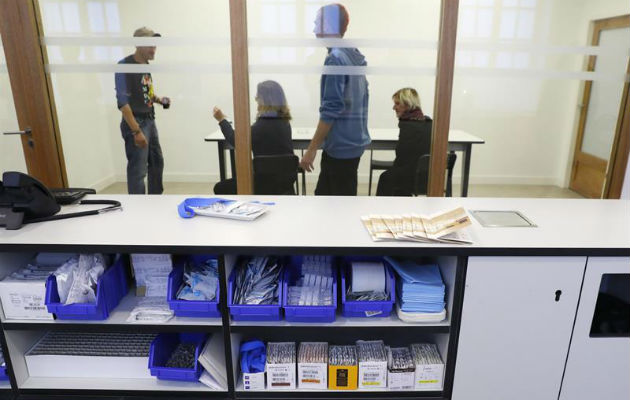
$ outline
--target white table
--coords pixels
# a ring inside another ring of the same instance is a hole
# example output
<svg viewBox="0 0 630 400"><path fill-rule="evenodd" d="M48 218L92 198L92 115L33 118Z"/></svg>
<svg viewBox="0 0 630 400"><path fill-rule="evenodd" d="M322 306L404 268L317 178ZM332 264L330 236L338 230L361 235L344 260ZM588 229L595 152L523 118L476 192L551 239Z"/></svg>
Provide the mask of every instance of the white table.
<svg viewBox="0 0 630 400"><path fill-rule="evenodd" d="M485 144L484 140L467 132L460 130L450 130L449 134L448 151L461 151L463 155L461 183L461 197L467 197L469 181L469 177L471 154L473 144ZM399 130L394 128L373 128L369 130L371 139L371 143L367 148L370 150L395 150L398 139ZM220 130L216 130L203 139L207 142L216 142L218 147L220 178L222 180L226 179L225 166L225 150L230 149L230 159L232 176L235 176L235 167L233 149L226 141ZM315 132L315 128L298 127L293 129L292 136L293 145L294 149L305 150L308 146Z"/></svg>

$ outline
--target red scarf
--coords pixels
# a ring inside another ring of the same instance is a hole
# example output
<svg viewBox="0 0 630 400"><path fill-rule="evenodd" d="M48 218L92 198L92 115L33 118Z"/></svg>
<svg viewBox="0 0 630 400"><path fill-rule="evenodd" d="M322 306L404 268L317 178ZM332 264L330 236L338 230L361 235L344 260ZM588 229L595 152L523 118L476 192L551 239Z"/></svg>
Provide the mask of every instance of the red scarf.
<svg viewBox="0 0 630 400"><path fill-rule="evenodd" d="M421 121L425 120L425 116L420 108L415 108L417 109L411 109L404 112L399 119L402 120L416 120Z"/></svg>

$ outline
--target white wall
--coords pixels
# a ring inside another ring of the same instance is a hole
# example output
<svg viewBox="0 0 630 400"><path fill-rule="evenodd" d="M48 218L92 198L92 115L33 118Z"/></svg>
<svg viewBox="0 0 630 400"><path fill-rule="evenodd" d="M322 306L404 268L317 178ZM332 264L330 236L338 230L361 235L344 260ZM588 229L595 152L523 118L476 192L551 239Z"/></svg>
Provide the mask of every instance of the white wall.
<svg viewBox="0 0 630 400"><path fill-rule="evenodd" d="M46 36L100 36L129 37L137 26L147 25L162 33L165 38L224 39L224 46L159 46L153 65L177 69L172 72L153 73L157 93L170 96L174 103L169 111L158 110L158 127L165 158L165 181L212 181L219 175L215 145L203 143L203 137L217 127L208 110L216 103L232 116L231 74L199 71L200 65L218 65L230 69L228 2L223 0L126 0L40 0ZM544 55L513 50L501 52L472 52L459 46L453 93L452 128L466 130L485 139L487 143L473 148L471 183L512 183L565 185L573 150L576 116L581 84L575 79L526 78L518 74L505 78L496 77L494 68L507 66L545 71L581 71L584 57L579 55ZM392 68L409 67L419 71L370 75L370 127L394 127L396 123L391 107L391 94L400 87L413 86L419 89L425 113L433 116L434 75L420 68L435 68L436 53L434 49L397 49L396 45L406 40L437 43L440 1L394 0L385 4L380 0L346 0L351 17L347 39L387 39L391 45L385 48L361 48L371 66ZM112 73L53 73L53 82L70 185L103 187L114 181L124 181L126 160L118 126L121 116L116 108ZM589 20L628 12L628 1L544 0L521 2L534 5L531 38L501 38L504 0L472 0L461 2L459 43L478 45L482 51L490 45L581 46L587 45ZM249 39L272 39L277 37L311 39L313 14L326 0L253 0L248 2ZM283 85L294 117L293 126L314 126L319 104L319 73L298 71L294 74L253 73L250 77L250 101L254 96L256 83L265 79L275 79ZM318 47L253 47L249 48L252 68L271 65L320 66L325 56L325 49ZM49 60L54 64L113 63L133 51L133 47L48 46ZM359 177L366 180L368 157L363 157ZM517 32L527 34L526 24L519 22ZM378 158L393 158L392 153Z"/></svg>

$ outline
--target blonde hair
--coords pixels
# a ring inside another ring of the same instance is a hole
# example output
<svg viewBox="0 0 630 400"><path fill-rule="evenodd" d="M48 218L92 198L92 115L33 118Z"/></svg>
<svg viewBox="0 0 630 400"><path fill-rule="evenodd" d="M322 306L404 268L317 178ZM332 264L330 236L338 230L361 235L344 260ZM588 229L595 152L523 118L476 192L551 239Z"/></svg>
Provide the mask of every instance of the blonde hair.
<svg viewBox="0 0 630 400"><path fill-rule="evenodd" d="M420 98L416 90L412 88L406 88L400 89L393 94L392 99L398 100L410 109L421 109L421 105Z"/></svg>

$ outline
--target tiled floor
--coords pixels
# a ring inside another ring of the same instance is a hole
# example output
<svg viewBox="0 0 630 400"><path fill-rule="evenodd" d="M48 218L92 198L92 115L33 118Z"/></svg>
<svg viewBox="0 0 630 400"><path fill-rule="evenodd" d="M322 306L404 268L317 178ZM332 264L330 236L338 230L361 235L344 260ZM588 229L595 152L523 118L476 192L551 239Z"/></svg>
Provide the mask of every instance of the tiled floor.
<svg viewBox="0 0 630 400"><path fill-rule="evenodd" d="M568 189L553 186L533 185L471 185L469 188L469 197L500 197L523 198L583 198L582 196ZM165 182L165 194L187 194L204 195L213 194L212 189L214 183L197 183L175 182ZM118 182L111 185L98 193L105 194L123 194L127 193L126 182ZM367 195L368 191L368 184L359 184L358 191L360 195ZM307 183L307 194L312 195L314 191L314 183ZM454 195L460 193L460 189L458 185L454 185L453 190ZM377 185L373 185L372 194L374 194Z"/></svg>

